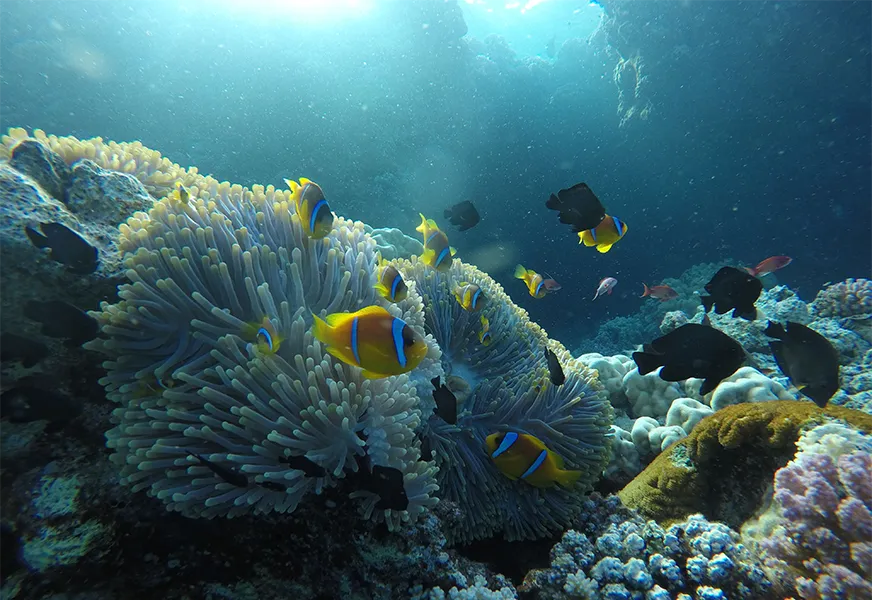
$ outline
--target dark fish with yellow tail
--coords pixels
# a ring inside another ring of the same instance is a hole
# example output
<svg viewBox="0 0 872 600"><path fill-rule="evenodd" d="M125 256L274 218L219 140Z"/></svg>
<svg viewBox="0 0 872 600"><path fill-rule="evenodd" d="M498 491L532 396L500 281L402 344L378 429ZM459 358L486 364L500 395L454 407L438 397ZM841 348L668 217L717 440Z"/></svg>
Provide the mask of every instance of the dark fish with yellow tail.
<svg viewBox="0 0 872 600"><path fill-rule="evenodd" d="M526 269L523 265L519 264L515 268L514 277L523 280L527 286L529 294L535 298L541 298L545 296L547 292L543 276L531 270Z"/></svg>
<svg viewBox="0 0 872 600"><path fill-rule="evenodd" d="M305 233L310 237L317 239L323 238L332 230L334 218L323 192L319 185L305 178L300 178L299 183L286 179L284 181L291 191L291 198L294 203Z"/></svg>
<svg viewBox="0 0 872 600"><path fill-rule="evenodd" d="M469 312L477 312L486 305L487 299L478 285L466 282L460 282L455 287L453 291L454 296L463 309Z"/></svg>
<svg viewBox="0 0 872 600"><path fill-rule="evenodd" d="M787 376L802 394L811 399L822 408L826 406L830 398L838 391L840 383L839 370L839 353L829 340L810 328L795 322L787 322L787 328L777 323L769 322L764 334L777 340L768 342L777 364L782 373Z"/></svg>
<svg viewBox="0 0 872 600"><path fill-rule="evenodd" d="M740 317L747 320L755 320L757 311L755 303L764 288L760 280L746 272L732 267L722 267L703 288L711 295L699 297L706 313L714 307L716 314L724 314L732 309L732 318Z"/></svg>
<svg viewBox="0 0 872 600"><path fill-rule="evenodd" d="M49 258L66 265L70 271L79 274L89 274L95 272L99 263L98 252L97 248L93 246L81 235L60 223L52 222L39 224L39 232L29 226L25 226L25 233L33 245L41 249L50 248Z"/></svg>
<svg viewBox="0 0 872 600"><path fill-rule="evenodd" d="M479 332L478 337L480 343L485 346L489 346L492 341L492 337L489 328L489 320L483 315L480 317L481 329Z"/></svg>
<svg viewBox="0 0 872 600"><path fill-rule="evenodd" d="M408 296L408 289L401 275L395 266L387 262L381 262L376 270L378 282L373 286L379 294L389 301L395 303L403 301Z"/></svg>
<svg viewBox="0 0 872 600"><path fill-rule="evenodd" d="M564 461L559 455L547 448L543 442L534 436L510 431L505 433L493 433L486 438L486 446L491 458L499 470L508 478L514 480L519 479L539 488L548 488L558 484L568 488L580 478L581 471L564 469Z"/></svg>
<svg viewBox="0 0 872 600"><path fill-rule="evenodd" d="M597 227L579 233L579 243L589 247L595 246L598 252L603 253L608 252L615 243L624 237L628 229L628 225L615 217L607 215Z"/></svg>
<svg viewBox="0 0 872 600"><path fill-rule="evenodd" d="M659 376L663 380L672 382L685 380L692 377L704 379L700 394L705 395L714 390L721 381L734 373L746 360L745 351L739 343L724 333L710 326L700 324L688 323L659 338L643 346L643 352L634 352L632 357L638 368L640 374L645 375L662 366Z"/></svg>
<svg viewBox="0 0 872 600"><path fill-rule="evenodd" d="M423 241L424 251L420 258L423 263L441 272L445 272L450 269L455 251L449 244L447 236L439 228L433 219L427 219L424 215L419 213L421 219L421 223L415 230L422 233Z"/></svg>
<svg viewBox="0 0 872 600"><path fill-rule="evenodd" d="M381 306L369 306L352 313L336 313L328 315L324 321L315 314L312 330L313 336L322 343L327 345L327 352L344 363L362 368L365 378L381 378L408 372L417 367L428 351L424 338L404 321L392 315Z"/></svg>

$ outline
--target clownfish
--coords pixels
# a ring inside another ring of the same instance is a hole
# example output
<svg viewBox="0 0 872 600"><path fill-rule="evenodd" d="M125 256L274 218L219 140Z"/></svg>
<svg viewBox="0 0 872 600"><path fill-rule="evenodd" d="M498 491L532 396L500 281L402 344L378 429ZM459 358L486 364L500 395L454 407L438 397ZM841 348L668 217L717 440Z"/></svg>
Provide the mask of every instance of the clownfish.
<svg viewBox="0 0 872 600"><path fill-rule="evenodd" d="M545 281L543 276L531 270L525 269L522 265L518 264L515 268L514 275L515 278L521 279L526 283L530 295L535 298L541 298L545 296L547 292L547 289L544 284Z"/></svg>
<svg viewBox="0 0 872 600"><path fill-rule="evenodd" d="M584 243L585 246L595 246L600 253L607 253L615 243L624 237L628 229L626 223L622 222L618 218L606 215L602 222L593 229L586 230L578 233L579 239L579 244Z"/></svg>
<svg viewBox="0 0 872 600"><path fill-rule="evenodd" d="M434 220L425 218L424 215L419 213L421 220L421 224L415 229L423 235L423 240L424 251L420 258L422 262L432 267L438 271L444 272L450 269L456 251L450 247L448 239L444 232L441 231Z"/></svg>
<svg viewBox="0 0 872 600"><path fill-rule="evenodd" d="M291 198L294 203L305 233L310 237L317 239L324 238L332 229L334 218L322 190L319 185L301 176L299 183L287 179L283 180L292 192Z"/></svg>
<svg viewBox="0 0 872 600"><path fill-rule="evenodd" d="M384 298L391 302L395 303L403 301L408 296L408 288L396 267L384 261L380 261L379 267L377 269L377 276L378 282L373 286Z"/></svg>
<svg viewBox="0 0 872 600"><path fill-rule="evenodd" d="M538 488L548 488L558 484L567 488L579 479L581 471L564 469L563 459L545 446L543 442L534 436L527 434L519 434L515 432L490 434L486 439L486 445L491 458L499 470L511 480L520 479Z"/></svg>
<svg viewBox="0 0 872 600"><path fill-rule="evenodd" d="M190 196L189 192L179 180L175 184L175 188L168 196L169 199L174 206L181 205L187 205L189 202Z"/></svg>
<svg viewBox="0 0 872 600"><path fill-rule="evenodd" d="M402 320L393 316L382 306L369 306L352 313L336 313L328 315L324 321L314 314L312 333L317 340L328 346L327 352L344 363L362 368L364 378L381 378L408 372L417 367L428 351L424 338Z"/></svg>
<svg viewBox="0 0 872 600"><path fill-rule="evenodd" d="M252 341L257 350L264 354L274 354L278 351L283 339L276 330L272 322L268 317L264 316L260 323L247 323L244 333L246 337Z"/></svg>
<svg viewBox="0 0 872 600"><path fill-rule="evenodd" d="M454 287L453 295L464 310L471 312L477 312L487 303L487 299L478 285L465 282L460 282Z"/></svg>
<svg viewBox="0 0 872 600"><path fill-rule="evenodd" d="M482 328L478 335L479 342L485 346L489 346L492 340L491 334L489 330L489 321L483 314L480 318Z"/></svg>

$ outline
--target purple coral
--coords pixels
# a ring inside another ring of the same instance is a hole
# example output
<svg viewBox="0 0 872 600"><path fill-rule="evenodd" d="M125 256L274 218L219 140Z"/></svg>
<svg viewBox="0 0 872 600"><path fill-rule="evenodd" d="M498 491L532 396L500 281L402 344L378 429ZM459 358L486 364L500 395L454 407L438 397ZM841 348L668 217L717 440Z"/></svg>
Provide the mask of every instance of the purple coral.
<svg viewBox="0 0 872 600"><path fill-rule="evenodd" d="M761 541L766 563L772 569L783 574L788 581L792 575L798 596L805 600L872 599L872 480L872 455L864 451L839 456L837 461L826 454L800 453L796 459L776 473L774 501L779 506L783 521L770 538Z"/></svg>
<svg viewBox="0 0 872 600"><path fill-rule="evenodd" d="M821 317L857 317L872 314L872 280L866 279L856 279L850 278L845 281L829 286L819 292L813 304L813 309L816 316Z"/></svg>

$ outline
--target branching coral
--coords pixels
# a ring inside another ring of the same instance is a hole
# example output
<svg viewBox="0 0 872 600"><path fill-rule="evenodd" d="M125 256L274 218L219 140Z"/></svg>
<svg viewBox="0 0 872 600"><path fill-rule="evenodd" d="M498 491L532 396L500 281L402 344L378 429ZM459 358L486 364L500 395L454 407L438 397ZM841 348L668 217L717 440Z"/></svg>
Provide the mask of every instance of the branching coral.
<svg viewBox="0 0 872 600"><path fill-rule="evenodd" d="M413 282L426 307L426 331L434 336L442 351L442 366L447 375L464 379L472 392L460 407L456 424L449 424L434 414L428 417L423 432L439 467L440 498L459 504L462 514L452 536L463 541L502 533L508 540L540 537L564 527L576 513L583 496L579 493L598 478L608 458L608 438L611 408L592 371L571 357L559 343L548 339L544 331L528 319L525 311L514 305L501 287L483 272L456 259L448 273L437 272L414 260L397 263L406 280ZM540 490L522 481L512 481L499 472L487 454L484 438L491 433L509 430L532 434L565 460L567 469L582 470L581 483L571 489L556 487ZM453 286L460 281L478 284L489 301L482 312L488 318L493 341L488 347L479 343L480 313L466 313L452 295ZM550 384L544 351L546 345L558 356L567 379L562 386Z"/></svg>
<svg viewBox="0 0 872 600"><path fill-rule="evenodd" d="M434 505L435 465L420 459L420 445L413 432L420 422L417 393L407 375L375 380L361 378L360 369L334 361L308 331L312 312L323 314L385 303L375 292L376 245L360 224L337 218L333 230L323 241L305 238L288 193L256 185L252 190L211 181L205 188L191 187L189 203L162 199L147 213L138 213L122 226L119 247L124 253L129 283L120 287L120 302L97 313L104 337L92 342L91 348L108 354L107 375L102 381L110 398L122 406L112 413L117 426L106 434L113 461L122 467L122 481L161 499L169 508L191 516L231 516L252 512L292 512L308 491L319 492L359 467L354 459L367 454L372 464L394 467L403 473L408 510L377 508L379 496L361 489L352 495L363 498L363 513L385 519L392 528ZM420 296L412 294L402 303L385 307L414 327L422 330L424 317ZM274 353L261 350L251 332L267 318L282 341ZM310 477L288 464L303 456L327 471ZM245 478L245 486L233 483L191 454ZM422 369L438 368L438 349L429 337L430 354Z"/></svg>

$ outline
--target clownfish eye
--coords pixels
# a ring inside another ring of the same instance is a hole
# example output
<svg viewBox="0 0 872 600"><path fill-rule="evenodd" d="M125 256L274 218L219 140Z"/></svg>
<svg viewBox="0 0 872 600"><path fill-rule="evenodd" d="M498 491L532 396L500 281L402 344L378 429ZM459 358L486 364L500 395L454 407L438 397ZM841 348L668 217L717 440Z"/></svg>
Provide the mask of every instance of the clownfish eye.
<svg viewBox="0 0 872 600"><path fill-rule="evenodd" d="M413 345L417 341L417 337L413 330L407 325L403 327L402 333L403 343L404 347L409 347Z"/></svg>

